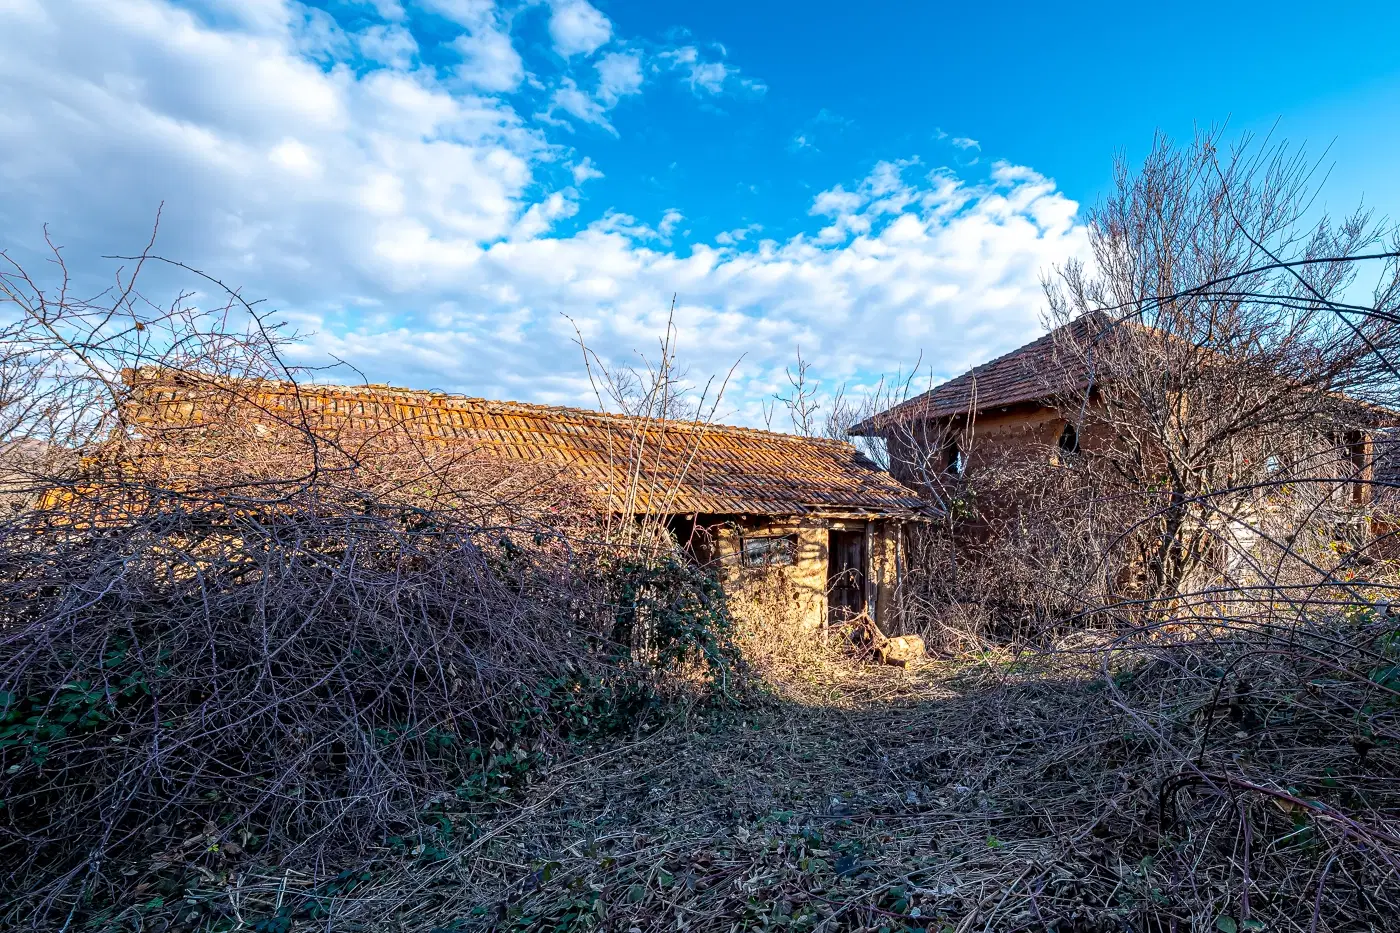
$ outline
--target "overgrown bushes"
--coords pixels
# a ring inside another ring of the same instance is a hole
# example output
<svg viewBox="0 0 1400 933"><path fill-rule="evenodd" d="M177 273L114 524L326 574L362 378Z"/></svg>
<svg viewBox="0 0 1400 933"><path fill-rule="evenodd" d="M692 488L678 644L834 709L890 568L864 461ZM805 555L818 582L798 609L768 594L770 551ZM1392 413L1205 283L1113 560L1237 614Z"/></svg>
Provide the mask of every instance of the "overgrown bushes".
<svg viewBox="0 0 1400 933"><path fill-rule="evenodd" d="M0 526L0 863L4 867L4 923L57 926L67 917L119 921L128 909L157 897L179 904L188 885L228 879L251 866L303 866L318 878L358 866L371 850L428 834L447 852L460 810L529 780L533 765L564 737L636 728L666 691L727 687L731 664L724 600L711 578L665 555L634 549L619 563L616 550L591 543L579 517L521 520L509 528L466 522L463 512L377 503L320 489L263 507L230 509L226 500L174 495L134 510L131 486L109 492L100 488ZM704 675L679 682L671 673L682 667ZM227 909L203 904L180 915Z"/></svg>
<svg viewBox="0 0 1400 933"><path fill-rule="evenodd" d="M72 285L58 249L41 279L2 256L0 263L0 645L0 926L44 928L240 927L265 921L275 930L361 883L383 860L442 858L473 836L477 811L532 781L563 741L645 728L666 701L735 695L727 606L713 578L676 558L653 526L607 513L559 471L475 455L468 445L431 441L394 406L376 406L341 425L319 416L280 355L291 336L218 281L145 251L95 296ZM277 869L304 880L295 903L277 895L275 917L242 916L249 877ZM166 306L149 302L135 280L152 263L187 280Z"/></svg>

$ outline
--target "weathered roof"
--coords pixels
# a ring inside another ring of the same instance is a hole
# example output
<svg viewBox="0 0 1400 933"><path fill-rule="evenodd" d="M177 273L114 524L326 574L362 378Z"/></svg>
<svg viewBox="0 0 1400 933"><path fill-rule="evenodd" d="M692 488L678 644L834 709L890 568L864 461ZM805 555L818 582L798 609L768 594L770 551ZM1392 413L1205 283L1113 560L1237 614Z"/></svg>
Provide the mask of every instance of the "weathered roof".
<svg viewBox="0 0 1400 933"><path fill-rule="evenodd" d="M1042 400L1052 393L1050 380L1066 378L1064 368L1056 364L1056 330L890 408L853 426L847 433L858 436L878 433L881 425L911 417L938 418L972 414L991 408ZM1083 326L1077 321L1065 326Z"/></svg>
<svg viewBox="0 0 1400 933"><path fill-rule="evenodd" d="M1131 320L1109 323L1098 315L1086 315L1066 323L1041 337L852 426L847 433L854 436L878 435L888 424L926 418L943 418L981 413L989 409L1030 402L1047 402L1060 393L1082 390L1091 384L1092 374L1084 360L1064 359L1057 354L1057 344L1098 339L1116 327L1131 326L1136 332L1161 340L1181 340ZM1397 412L1335 392L1330 394L1356 411L1368 411L1371 417L1394 421ZM1228 363L1230 358L1199 347L1193 349L1214 354L1216 359Z"/></svg>
<svg viewBox="0 0 1400 933"><path fill-rule="evenodd" d="M241 384L238 396L253 418L279 417L331 436L369 438L381 446L398 443L448 445L455 451L557 467L619 510L631 480L636 482L636 512L796 515L815 513L912 515L925 509L918 497L846 442L693 421L647 419L580 409L484 399L378 385L348 386L261 381ZM134 426L182 424L199 420L200 398L210 384L170 373L125 374L133 389L127 421Z"/></svg>

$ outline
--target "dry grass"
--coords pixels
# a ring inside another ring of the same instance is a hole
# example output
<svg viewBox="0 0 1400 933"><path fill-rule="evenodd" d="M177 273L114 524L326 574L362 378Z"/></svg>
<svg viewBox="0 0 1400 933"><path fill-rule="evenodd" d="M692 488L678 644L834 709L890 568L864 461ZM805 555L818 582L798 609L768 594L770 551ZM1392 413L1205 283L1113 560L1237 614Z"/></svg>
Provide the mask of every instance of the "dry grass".
<svg viewBox="0 0 1400 933"><path fill-rule="evenodd" d="M436 862L406 851L384 852L358 890L336 898L314 897L295 876L268 876L259 895L244 884L246 919L274 915L273 903L326 929L711 930L1164 931L1168 930L1373 931L1392 929L1399 886L1390 839L1400 812L1400 752L1386 744L1359 755L1322 716L1281 717L1273 688L1295 673L1286 659L1218 657L1211 667L1204 648L1161 639L1149 646L1090 645L1036 657L996 651L961 662L930 662L912 671L876 668L827 652L801 683L776 684L768 699L745 708L682 712L623 738L574 745L515 798L498 802L457 826L450 852ZM1255 700L1213 709L1214 687L1250 677ZM1175 752L1194 753L1215 784L1171 779L1188 769L1160 739L1166 733ZM1340 777L1333 788L1290 784L1329 767Z"/></svg>

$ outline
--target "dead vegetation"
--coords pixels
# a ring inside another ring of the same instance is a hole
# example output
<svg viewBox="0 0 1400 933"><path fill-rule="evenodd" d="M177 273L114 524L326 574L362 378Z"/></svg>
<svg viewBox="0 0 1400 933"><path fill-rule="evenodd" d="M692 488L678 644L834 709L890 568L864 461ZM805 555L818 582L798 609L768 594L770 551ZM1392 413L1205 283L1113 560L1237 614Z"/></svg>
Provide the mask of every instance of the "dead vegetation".
<svg viewBox="0 0 1400 933"><path fill-rule="evenodd" d="M278 337L235 295L217 311L145 305L129 278L92 301L71 299L66 280L48 292L17 271L4 281L21 317L8 336L9 370L30 380L5 410L10 434L68 452L67 457L11 459L8 491L26 502L0 520L0 859L4 867L3 923L44 929L238 926L243 918L243 874L281 866L330 882L386 846L417 854L451 844L439 834L477 804L516 791L574 735L604 735L644 727L659 704L680 698L732 700L741 688L727 641L723 596L711 577L638 534L615 535L577 489L559 477L452 450L414 448L390 420L366 436L321 431L280 364ZM168 397L141 377L149 370L174 374L179 391ZM227 891L216 906L188 893L210 882ZM168 404L180 417L150 418L148 408ZM268 382L289 388L268 402Z"/></svg>
<svg viewBox="0 0 1400 933"><path fill-rule="evenodd" d="M1255 420L1213 444L1227 390L1194 353L1137 384L1136 402L1112 426L1124 464L1004 464L982 478L949 474L929 455L916 464L943 519L910 548L905 610L937 658L899 669L870 664L842 630L811 636L789 624L782 589L738 582L728 592L666 545L663 523L601 519L568 483L464 455L320 433L294 406L247 418L249 380L286 379L276 332L234 294L216 311L146 304L128 276L91 302L43 289L17 270L3 280L18 320L6 333L0 378L6 493L17 506L0 525L0 918L7 926L65 930L608 930L1132 933L1391 930L1400 908L1400 615L1392 613L1397 568L1381 539L1359 542L1316 516L1340 477L1288 466L1283 478L1258 480L1279 431L1313 427L1320 402L1294 399L1272 436ZM1255 344L1271 334L1261 303L1288 320L1343 312L1342 273L1323 274L1282 295L1256 276L1247 292L1162 261L1181 276L1132 278L1128 311L1169 308L1184 340L1201 321L1248 323ZM187 374L208 396L202 416L157 437L133 426L120 372L152 366ZM680 410L670 334L651 374L600 377L600 395L643 420ZM1198 517L1225 511L1267 544L1226 575L1210 557L1241 539ZM1248 215L1209 183L1212 222L1192 230L1249 231ZM1333 239L1287 239L1308 262L1361 262ZM1316 357L1318 377L1291 392L1352 391L1347 369ZM1393 371L1345 344L1377 405ZM1150 469L1151 431L1171 433L1178 481ZM1393 249L1370 315L1394 324ZM1260 484L1296 494L1304 509L1258 509ZM1290 354L1335 330L1287 330ZM805 423L815 418L799 366L793 396ZM996 519L988 503L1015 494L1023 507ZM1249 371L1242 392L1283 390ZM1097 469L1115 474L1117 486L1085 484ZM1390 340L1387 328L1365 324L1366 340ZM1110 210L1098 236L1122 236ZM1152 240L1151 212L1129 213ZM1074 300L1107 300L1086 284Z"/></svg>
<svg viewBox="0 0 1400 933"><path fill-rule="evenodd" d="M813 706L786 699L726 712L674 717L652 734L578 746L519 797L490 808L459 855L385 852L363 887L340 898L319 897L310 878L269 873L244 897L270 911L281 896L285 914L353 930L361 922L403 929L870 929L1119 931L1181 929L1384 930L1393 918L1396 750L1338 745L1336 715L1267 722L1283 699L1268 686L1300 675L1292 660L1261 656L1241 665L1226 651L1210 669L1207 654L1183 654L1181 645L1105 653L1103 644L1091 652L1034 657L1002 653L912 672L861 666L837 681L824 676ZM1364 685L1330 682L1327 689L1340 709L1365 697ZM1175 764L1182 753L1200 758L1203 778L1183 779ZM418 897L390 921L384 912L407 889ZM1235 696L1236 674L1255 685L1247 698ZM1335 777L1310 779L1314 767Z"/></svg>

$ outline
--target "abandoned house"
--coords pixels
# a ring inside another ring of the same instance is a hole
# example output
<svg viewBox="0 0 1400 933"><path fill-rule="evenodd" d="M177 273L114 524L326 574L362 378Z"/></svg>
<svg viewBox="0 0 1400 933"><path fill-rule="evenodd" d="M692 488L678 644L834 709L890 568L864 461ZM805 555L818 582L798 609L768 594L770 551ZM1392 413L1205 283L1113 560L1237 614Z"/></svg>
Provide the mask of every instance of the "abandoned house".
<svg viewBox="0 0 1400 933"><path fill-rule="evenodd" d="M612 514L661 517L679 543L698 561L714 566L729 581L746 574L778 575L792 599L792 618L809 630L866 612L880 626L894 622L902 568L901 527L926 517L925 503L848 443L703 422L636 417L572 408L483 399L375 385L354 386L259 382L239 394L258 416L286 414L327 435L378 433L397 444L446 446L461 454L499 458L557 470ZM129 373L128 423L138 432L143 423L168 425L197 416L196 389L177 373Z"/></svg>
<svg viewBox="0 0 1400 933"><path fill-rule="evenodd" d="M848 429L852 436L880 437L886 443L892 475L936 504L947 499L950 491L967 485L993 464L1041 464L1050 469L1075 467L1109 452L1116 438L1105 411L1106 376L1089 368L1083 348L1115 327L1081 318L860 422ZM1361 537L1375 537L1378 526L1376 494L1400 474L1400 458L1386 454L1392 447L1396 413L1330 392L1309 421L1283 430L1297 462L1306 462L1306 474L1341 480L1327 485L1329 508L1313 513L1335 523L1349 523ZM1256 518L1269 508L1267 490L1236 520L1222 520L1229 538L1257 538ZM996 499L980 502L984 516L1014 512L1020 503ZM1134 336L1159 341L1179 340L1138 324L1126 324ZM967 526L973 539L988 534L986 523ZM1205 358L1213 351L1195 349ZM1077 341L1078 351L1065 350Z"/></svg>
<svg viewBox="0 0 1400 933"><path fill-rule="evenodd" d="M849 435L881 437L887 445L892 475L913 488L923 488L936 479L970 477L995 458L1010 452L1039 457L1055 465L1073 462L1078 455L1094 456L1095 448L1112 440L1100 417L1102 394L1087 366L1067 361L1063 341L1086 340L1086 325L1081 318L852 426ZM1327 431L1358 483L1348 494L1358 502L1367 496L1366 484L1376 458L1375 444L1396 421L1396 413L1337 396L1336 414ZM1139 333L1150 333L1150 329L1133 324ZM1086 399L1091 411L1080 410Z"/></svg>

